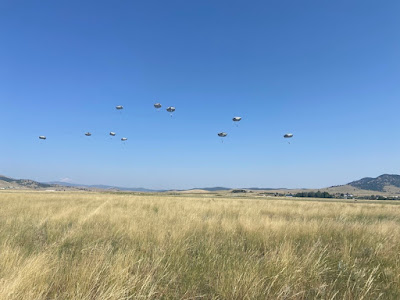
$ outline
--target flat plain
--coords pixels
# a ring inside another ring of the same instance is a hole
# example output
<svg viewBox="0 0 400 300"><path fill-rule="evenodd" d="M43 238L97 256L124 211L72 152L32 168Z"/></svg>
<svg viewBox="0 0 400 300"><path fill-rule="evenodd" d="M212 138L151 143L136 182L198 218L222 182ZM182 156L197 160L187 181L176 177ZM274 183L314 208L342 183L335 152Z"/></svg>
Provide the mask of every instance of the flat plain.
<svg viewBox="0 0 400 300"><path fill-rule="evenodd" d="M400 202L334 201L268 198L211 194L186 194L182 195L121 193L0 191L0 299L264 299L400 299Z"/></svg>

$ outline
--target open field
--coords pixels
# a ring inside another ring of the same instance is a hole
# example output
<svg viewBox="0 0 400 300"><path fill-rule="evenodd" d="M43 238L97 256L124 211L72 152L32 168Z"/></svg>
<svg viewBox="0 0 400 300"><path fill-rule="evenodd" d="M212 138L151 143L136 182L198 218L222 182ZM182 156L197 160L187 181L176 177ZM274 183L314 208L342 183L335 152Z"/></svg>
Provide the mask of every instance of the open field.
<svg viewBox="0 0 400 300"><path fill-rule="evenodd" d="M212 195L139 195L119 193L73 193L19 192L0 192L0 299L276 299L400 299L400 207L398 202L367 202L282 200L273 198L219 197Z"/></svg>

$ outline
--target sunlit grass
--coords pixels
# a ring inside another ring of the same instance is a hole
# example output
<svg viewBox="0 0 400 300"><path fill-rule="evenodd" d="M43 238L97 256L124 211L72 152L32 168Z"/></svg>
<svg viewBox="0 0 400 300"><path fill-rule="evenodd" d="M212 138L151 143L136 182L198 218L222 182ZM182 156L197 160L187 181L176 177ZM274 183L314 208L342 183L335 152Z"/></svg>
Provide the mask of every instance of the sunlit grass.
<svg viewBox="0 0 400 300"><path fill-rule="evenodd" d="M209 195L184 196L75 193L1 192L0 199L0 299L275 299L400 299L400 207L394 202L368 203L303 201L294 199L290 201L267 198L232 198Z"/></svg>

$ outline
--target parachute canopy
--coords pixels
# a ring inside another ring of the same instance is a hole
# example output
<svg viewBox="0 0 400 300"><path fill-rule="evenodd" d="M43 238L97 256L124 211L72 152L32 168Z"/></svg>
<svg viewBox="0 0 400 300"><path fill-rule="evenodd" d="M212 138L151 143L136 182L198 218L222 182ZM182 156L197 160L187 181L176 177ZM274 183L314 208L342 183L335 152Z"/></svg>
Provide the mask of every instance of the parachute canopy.
<svg viewBox="0 0 400 300"><path fill-rule="evenodd" d="M232 119L234 122L238 122L241 121L242 118L240 117L235 117Z"/></svg>
<svg viewBox="0 0 400 300"><path fill-rule="evenodd" d="M85 134L86 136L90 136L93 135L89 132L86 132Z"/></svg>
<svg viewBox="0 0 400 300"><path fill-rule="evenodd" d="M117 134L115 132L111 132L109 133L111 136L115 136Z"/></svg>
<svg viewBox="0 0 400 300"><path fill-rule="evenodd" d="M219 135L217 136L222 137L226 137L228 134L224 132L221 132L217 134Z"/></svg>
<svg viewBox="0 0 400 300"><path fill-rule="evenodd" d="M46 136L39 136L39 139L46 140Z"/></svg>
<svg viewBox="0 0 400 300"><path fill-rule="evenodd" d="M128 139L124 137L120 139L122 140L120 141L127 141Z"/></svg>
<svg viewBox="0 0 400 300"><path fill-rule="evenodd" d="M168 107L166 110L171 113L175 111L175 107Z"/></svg>
<svg viewBox="0 0 400 300"><path fill-rule="evenodd" d="M123 108L123 106L121 105L119 105L117 106L116 107L117 110L122 110Z"/></svg>
<svg viewBox="0 0 400 300"><path fill-rule="evenodd" d="M288 133L284 135L284 138L292 138L293 136L293 134L292 133Z"/></svg>
<svg viewBox="0 0 400 300"><path fill-rule="evenodd" d="M155 103L154 106L157 110L158 109L162 107L163 106L159 103Z"/></svg>

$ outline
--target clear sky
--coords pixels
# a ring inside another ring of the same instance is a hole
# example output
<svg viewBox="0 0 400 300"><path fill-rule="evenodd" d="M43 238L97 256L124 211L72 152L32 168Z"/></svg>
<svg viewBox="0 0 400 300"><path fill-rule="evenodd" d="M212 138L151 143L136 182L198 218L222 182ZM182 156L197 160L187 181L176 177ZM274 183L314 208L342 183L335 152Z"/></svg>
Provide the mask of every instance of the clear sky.
<svg viewBox="0 0 400 300"><path fill-rule="evenodd" d="M83 1L69 0L50 1L6 0L0 2L0 123L2 131L0 146L0 174L17 178L28 178L41 181L63 180L87 184L104 184L133 187L162 188L186 188L212 186L243 187L304 187L315 188L346 183L361 177L400 172L400 0L301 0L226 1L210 0ZM236 115L244 117L237 128L230 119ZM295 134L289 145L282 135L288 132ZM176 106L172 119L164 109L168 106ZM229 134L222 144L217 134L224 130ZM154 102L160 102L164 108L157 112L153 107ZM117 136L113 140L107 135L111 131L117 131ZM117 104L126 108L121 113L115 110ZM39 141L38 135L47 135L47 141ZM123 135L129 139L124 146L120 139ZM92 138L84 137L86 131L92 132Z"/></svg>

